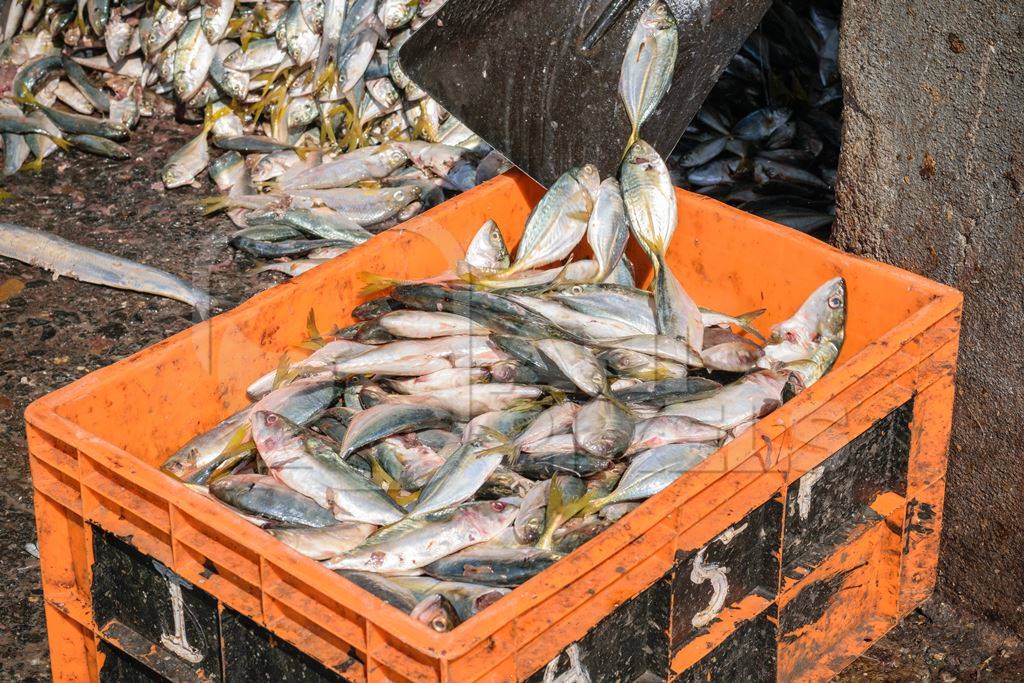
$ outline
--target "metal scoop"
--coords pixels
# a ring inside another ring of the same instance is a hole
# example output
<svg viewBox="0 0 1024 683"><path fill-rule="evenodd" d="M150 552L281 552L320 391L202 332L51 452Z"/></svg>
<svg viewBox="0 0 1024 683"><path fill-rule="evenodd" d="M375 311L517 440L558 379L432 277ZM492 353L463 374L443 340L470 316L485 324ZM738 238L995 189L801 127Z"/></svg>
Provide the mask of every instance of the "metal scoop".
<svg viewBox="0 0 1024 683"><path fill-rule="evenodd" d="M604 175L615 175L632 127L618 92L619 76L629 40L641 15L655 0L450 0L401 47L399 58L403 70L418 85L477 134L540 183L549 186L570 166L594 163ZM664 0L676 18L679 34L679 48L671 87L641 129L642 137L666 157L673 149L729 61L760 20L772 0Z"/></svg>

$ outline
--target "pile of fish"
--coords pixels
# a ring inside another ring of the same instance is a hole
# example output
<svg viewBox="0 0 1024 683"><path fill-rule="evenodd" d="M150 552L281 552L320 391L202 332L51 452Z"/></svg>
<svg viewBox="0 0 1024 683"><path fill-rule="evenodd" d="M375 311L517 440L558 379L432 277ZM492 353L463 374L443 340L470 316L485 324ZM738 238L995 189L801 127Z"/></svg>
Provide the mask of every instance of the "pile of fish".
<svg viewBox="0 0 1024 683"><path fill-rule="evenodd" d="M789 319L775 326L766 341L750 322L764 311L734 315L698 307L664 260L679 217L667 166L643 139L626 153L619 178L600 179L594 166L571 169L554 184L529 217L513 259L495 222L484 223L453 271L421 282L369 277L372 287L389 293L356 306L352 323L325 336L310 325L311 354L258 378L247 390L252 404L182 447L162 469L240 513L301 554L313 558L438 631L449 630L600 533L796 393L817 381L835 363L844 339L847 291L841 277L823 283ZM624 250L631 231L653 262L652 292L638 287ZM593 257L565 261L585 239Z"/></svg>
<svg viewBox="0 0 1024 683"><path fill-rule="evenodd" d="M642 16L624 60L619 90L629 113L633 133L617 178L602 179L594 166L572 168L556 181L530 214L513 258L497 223L487 220L451 271L426 280L403 281L367 274L368 291L388 293L356 306L352 323L322 336L310 314L309 355L260 377L247 388L250 405L183 446L163 464L164 471L262 527L284 544L332 569L438 632L449 630L590 540L783 403L785 398L816 383L835 364L845 337L846 286L841 277L824 283L766 339L751 324L764 310L734 315L698 307L665 260L679 217L668 165L637 133L664 94L678 46L674 22L664 2L656 2ZM625 251L631 232L654 267L650 292L639 287ZM570 258L585 239L590 258Z"/></svg>
<svg viewBox="0 0 1024 683"><path fill-rule="evenodd" d="M398 50L414 29L437 11L442 0L307 0L248 2L229 0L178 0L160 3L85 0L76 4L58 0L9 0L0 14L0 85L0 134L3 140L5 174L35 166L59 148L74 148L116 159L129 159L132 153L122 145L143 115L152 115L157 95L171 99L184 120L205 120L199 134L168 159L161 175L167 189L193 184L205 170L224 195L209 201L209 210L225 208L241 229L230 241L237 248L257 258L306 257L302 262L269 266L295 274L444 199L445 193L465 190L507 168L505 161L407 78L397 60ZM211 147L224 152L215 158Z"/></svg>
<svg viewBox="0 0 1024 683"><path fill-rule="evenodd" d="M840 3L834 0L779 0L772 5L761 24L732 60L669 161L676 185L701 192L768 219L826 238L834 218L834 185L839 152L842 94L837 65L839 38L838 22Z"/></svg>

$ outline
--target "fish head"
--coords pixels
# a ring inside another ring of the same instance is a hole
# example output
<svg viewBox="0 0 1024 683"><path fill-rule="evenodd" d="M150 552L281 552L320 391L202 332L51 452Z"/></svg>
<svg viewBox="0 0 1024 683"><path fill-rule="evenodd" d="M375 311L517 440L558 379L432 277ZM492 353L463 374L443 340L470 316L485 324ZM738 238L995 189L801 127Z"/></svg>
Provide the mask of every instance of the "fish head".
<svg viewBox="0 0 1024 683"><path fill-rule="evenodd" d="M607 361L610 367L619 372L627 374L631 371L646 367L651 359L644 354L626 349L610 349L601 353L599 357Z"/></svg>
<svg viewBox="0 0 1024 683"><path fill-rule="evenodd" d="M473 607L474 613L478 612L494 604L510 591L505 589L494 588L478 595L473 600Z"/></svg>
<svg viewBox="0 0 1024 683"><path fill-rule="evenodd" d="M435 631L441 633L450 631L458 625L460 621L456 611L449 600L440 594L433 594L417 604L410 614L411 617Z"/></svg>
<svg viewBox="0 0 1024 683"><path fill-rule="evenodd" d="M419 198L421 194L421 190L418 186L411 185L395 188L394 188L391 193L392 198L399 203L409 204Z"/></svg>
<svg viewBox="0 0 1024 683"><path fill-rule="evenodd" d="M378 157L384 166L394 169L399 167L408 161L408 155L400 148L394 145L385 145L378 153Z"/></svg>
<svg viewBox="0 0 1024 683"><path fill-rule="evenodd" d="M592 164L587 164L579 168L571 171L575 178L583 188L587 190L588 194L595 200L600 190L601 180L597 167Z"/></svg>
<svg viewBox="0 0 1024 683"><path fill-rule="evenodd" d="M487 231L487 241L499 254L503 254L507 259L508 255L507 246L499 227L495 221L489 220L486 225Z"/></svg>
<svg viewBox="0 0 1024 683"><path fill-rule="evenodd" d="M285 443L298 434L299 427L283 416L270 411L256 411L250 418L252 437L260 453L265 454L280 449Z"/></svg>
<svg viewBox="0 0 1024 683"><path fill-rule="evenodd" d="M161 177L164 184L169 190L190 183L195 175L189 169L182 165L174 163L169 163L162 171Z"/></svg>
<svg viewBox="0 0 1024 683"><path fill-rule="evenodd" d="M464 521L479 533L488 538L492 537L512 523L520 507L509 500L495 500L466 505L462 507L461 511Z"/></svg>
<svg viewBox="0 0 1024 683"><path fill-rule="evenodd" d="M640 22L647 31L656 31L672 29L676 26L676 21L667 4L662 1L657 1L651 5L649 9L642 15Z"/></svg>
<svg viewBox="0 0 1024 683"><path fill-rule="evenodd" d="M199 449L195 448L191 448L184 452L177 454L167 461L161 466L161 470L179 479L185 480L198 471L198 466L197 462L200 455Z"/></svg>
<svg viewBox="0 0 1024 683"><path fill-rule="evenodd" d="M390 0L383 3L380 9L380 18L384 25L389 30L395 30L401 28L410 21L415 15L421 0Z"/></svg>
<svg viewBox="0 0 1024 683"><path fill-rule="evenodd" d="M801 306L795 315L773 327L762 365L769 366L809 359L823 341L830 341L837 346L841 346L845 333L847 302L847 292L845 280L840 276L826 282L816 289Z"/></svg>

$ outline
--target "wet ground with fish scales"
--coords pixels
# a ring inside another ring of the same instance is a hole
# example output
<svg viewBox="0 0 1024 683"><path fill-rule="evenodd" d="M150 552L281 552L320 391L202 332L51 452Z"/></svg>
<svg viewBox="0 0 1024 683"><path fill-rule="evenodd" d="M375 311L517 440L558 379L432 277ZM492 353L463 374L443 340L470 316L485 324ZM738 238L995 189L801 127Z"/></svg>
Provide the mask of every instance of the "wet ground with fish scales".
<svg viewBox="0 0 1024 683"><path fill-rule="evenodd" d="M140 350L193 324L193 313L186 305L163 299L98 287L63 278L55 281L43 271L0 258L0 586L0 680L48 680L49 673L30 486L21 413L31 401L92 371ZM82 154L50 158L42 172L0 181L0 187L16 196L0 203L0 220L48 230L79 243L164 269L204 286L225 303L238 302L282 279L276 274L245 276L252 263L236 257L223 237L233 228L225 217L203 218L195 201L213 191L211 186L164 191L157 179L163 161L196 131L165 119L144 121L127 145L136 156L131 163L117 163ZM943 681L964 680L1007 681L1024 679L1024 646L1020 641L936 599L909 617L839 678L843 681Z"/></svg>

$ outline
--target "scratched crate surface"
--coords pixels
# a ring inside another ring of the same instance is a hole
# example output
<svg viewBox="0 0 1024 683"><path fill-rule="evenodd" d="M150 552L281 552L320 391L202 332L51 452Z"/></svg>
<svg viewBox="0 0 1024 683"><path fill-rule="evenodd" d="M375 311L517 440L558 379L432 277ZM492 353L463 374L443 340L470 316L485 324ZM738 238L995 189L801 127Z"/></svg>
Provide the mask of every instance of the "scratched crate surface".
<svg viewBox="0 0 1024 683"><path fill-rule="evenodd" d="M729 312L770 306L762 327L778 322L820 282L840 273L851 285L846 345L833 371L594 539L450 633L435 633L318 564L298 555L244 520L166 477L154 467L180 444L239 408L245 387L304 337L306 313L341 323L361 297L360 271L413 278L432 275L450 267L484 219L495 218L513 246L541 190L520 174L509 174L461 195L337 259L214 319L41 399L25 412L54 680L226 680L475 681L826 680L929 595L934 585L961 304L959 293L901 271L842 254L802 235L696 195L678 193L681 221L668 260L698 301Z"/></svg>

